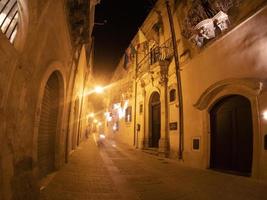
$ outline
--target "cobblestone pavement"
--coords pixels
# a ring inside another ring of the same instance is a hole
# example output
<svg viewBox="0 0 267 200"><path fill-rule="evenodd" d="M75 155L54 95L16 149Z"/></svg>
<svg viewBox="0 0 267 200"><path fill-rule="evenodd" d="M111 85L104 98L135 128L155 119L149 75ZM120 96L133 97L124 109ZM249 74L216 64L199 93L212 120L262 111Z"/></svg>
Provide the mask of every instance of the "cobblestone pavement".
<svg viewBox="0 0 267 200"><path fill-rule="evenodd" d="M118 145L111 141L106 141L104 145L97 146L92 137L87 141L81 147L73 153L68 164L58 171L49 183L47 187L41 191L41 200L133 200L240 200L267 200L267 184L253 179L237 176L225 174L209 170L202 170L185 167L173 160L158 157L150 155L123 145Z"/></svg>

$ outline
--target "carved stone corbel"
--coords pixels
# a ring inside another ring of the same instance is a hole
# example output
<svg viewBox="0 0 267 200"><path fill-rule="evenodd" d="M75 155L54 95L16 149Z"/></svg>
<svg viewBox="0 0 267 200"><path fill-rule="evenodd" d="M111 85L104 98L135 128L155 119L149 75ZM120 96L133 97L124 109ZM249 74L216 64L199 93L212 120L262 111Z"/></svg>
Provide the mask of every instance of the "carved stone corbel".
<svg viewBox="0 0 267 200"><path fill-rule="evenodd" d="M160 79L159 84L162 85L166 85L168 82L168 76L169 66L169 62L167 61L161 61L159 62L160 68Z"/></svg>

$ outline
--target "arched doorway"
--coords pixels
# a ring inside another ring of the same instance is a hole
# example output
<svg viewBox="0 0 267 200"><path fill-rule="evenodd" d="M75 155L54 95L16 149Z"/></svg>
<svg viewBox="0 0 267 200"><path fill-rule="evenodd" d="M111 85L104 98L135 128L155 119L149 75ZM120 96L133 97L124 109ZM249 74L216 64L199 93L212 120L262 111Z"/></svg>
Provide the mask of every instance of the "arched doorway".
<svg viewBox="0 0 267 200"><path fill-rule="evenodd" d="M45 87L42 101L41 110L40 120L38 132L38 161L39 173L40 179L55 170L55 165L56 143L56 138L58 126L58 121L60 101L60 85L57 72L54 72L50 77L47 82Z"/></svg>
<svg viewBox="0 0 267 200"><path fill-rule="evenodd" d="M161 105L160 100L160 96L158 92L155 92L151 95L150 100L150 104L149 109L150 109L149 113L150 121L150 132L149 143L149 147L158 148L159 146L160 133L161 125L161 114L160 109Z"/></svg>
<svg viewBox="0 0 267 200"><path fill-rule="evenodd" d="M251 176L252 164L253 142L253 136L252 117L251 106L250 101L246 98L242 96L238 95L232 95L224 98L220 101L214 105L210 112L211 122L211 157L210 164L211 168L241 175L247 176Z"/></svg>

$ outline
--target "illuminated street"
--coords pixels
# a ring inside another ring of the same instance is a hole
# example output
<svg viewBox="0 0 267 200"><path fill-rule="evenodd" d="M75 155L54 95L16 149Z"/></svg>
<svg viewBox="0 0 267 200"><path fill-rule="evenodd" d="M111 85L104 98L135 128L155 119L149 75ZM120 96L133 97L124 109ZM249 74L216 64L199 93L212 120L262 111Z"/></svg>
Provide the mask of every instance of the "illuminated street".
<svg viewBox="0 0 267 200"><path fill-rule="evenodd" d="M106 200L194 200L254 200L258 199L262 200L267 199L265 193L267 189L267 184L252 179L219 173L209 170L201 170L183 167L176 161L159 157L145 153L139 150L136 150L127 146L117 145L111 141L105 141L105 145L97 147L92 135L81 147L72 154L70 159L70 163L56 173L48 185L41 193L42 200L89 200L93 199Z"/></svg>
<svg viewBox="0 0 267 200"><path fill-rule="evenodd" d="M267 200L267 0L0 0L0 200Z"/></svg>

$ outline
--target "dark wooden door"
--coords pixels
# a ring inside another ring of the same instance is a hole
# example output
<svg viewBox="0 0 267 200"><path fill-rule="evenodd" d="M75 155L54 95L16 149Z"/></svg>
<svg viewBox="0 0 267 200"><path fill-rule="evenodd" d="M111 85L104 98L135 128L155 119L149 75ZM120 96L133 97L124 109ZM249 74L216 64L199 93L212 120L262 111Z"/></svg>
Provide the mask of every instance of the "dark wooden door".
<svg viewBox="0 0 267 200"><path fill-rule="evenodd" d="M253 142L253 136L252 119L251 106L249 100L244 97L238 95L234 95L225 98L216 104L211 111L210 115L211 117L211 161L210 163L211 167L216 169L235 173L237 174L249 176L251 173L252 164Z"/></svg>
<svg viewBox="0 0 267 200"><path fill-rule="evenodd" d="M160 123L161 119L160 118L160 104L154 104L156 105L152 105L152 147L157 147L155 148L159 147L160 131L161 128Z"/></svg>
<svg viewBox="0 0 267 200"><path fill-rule="evenodd" d="M39 174L40 178L41 178L55 170L55 146L57 127L58 118L59 100L59 85L57 76L54 72L49 79L46 85L42 102L40 119L38 135L38 160Z"/></svg>

